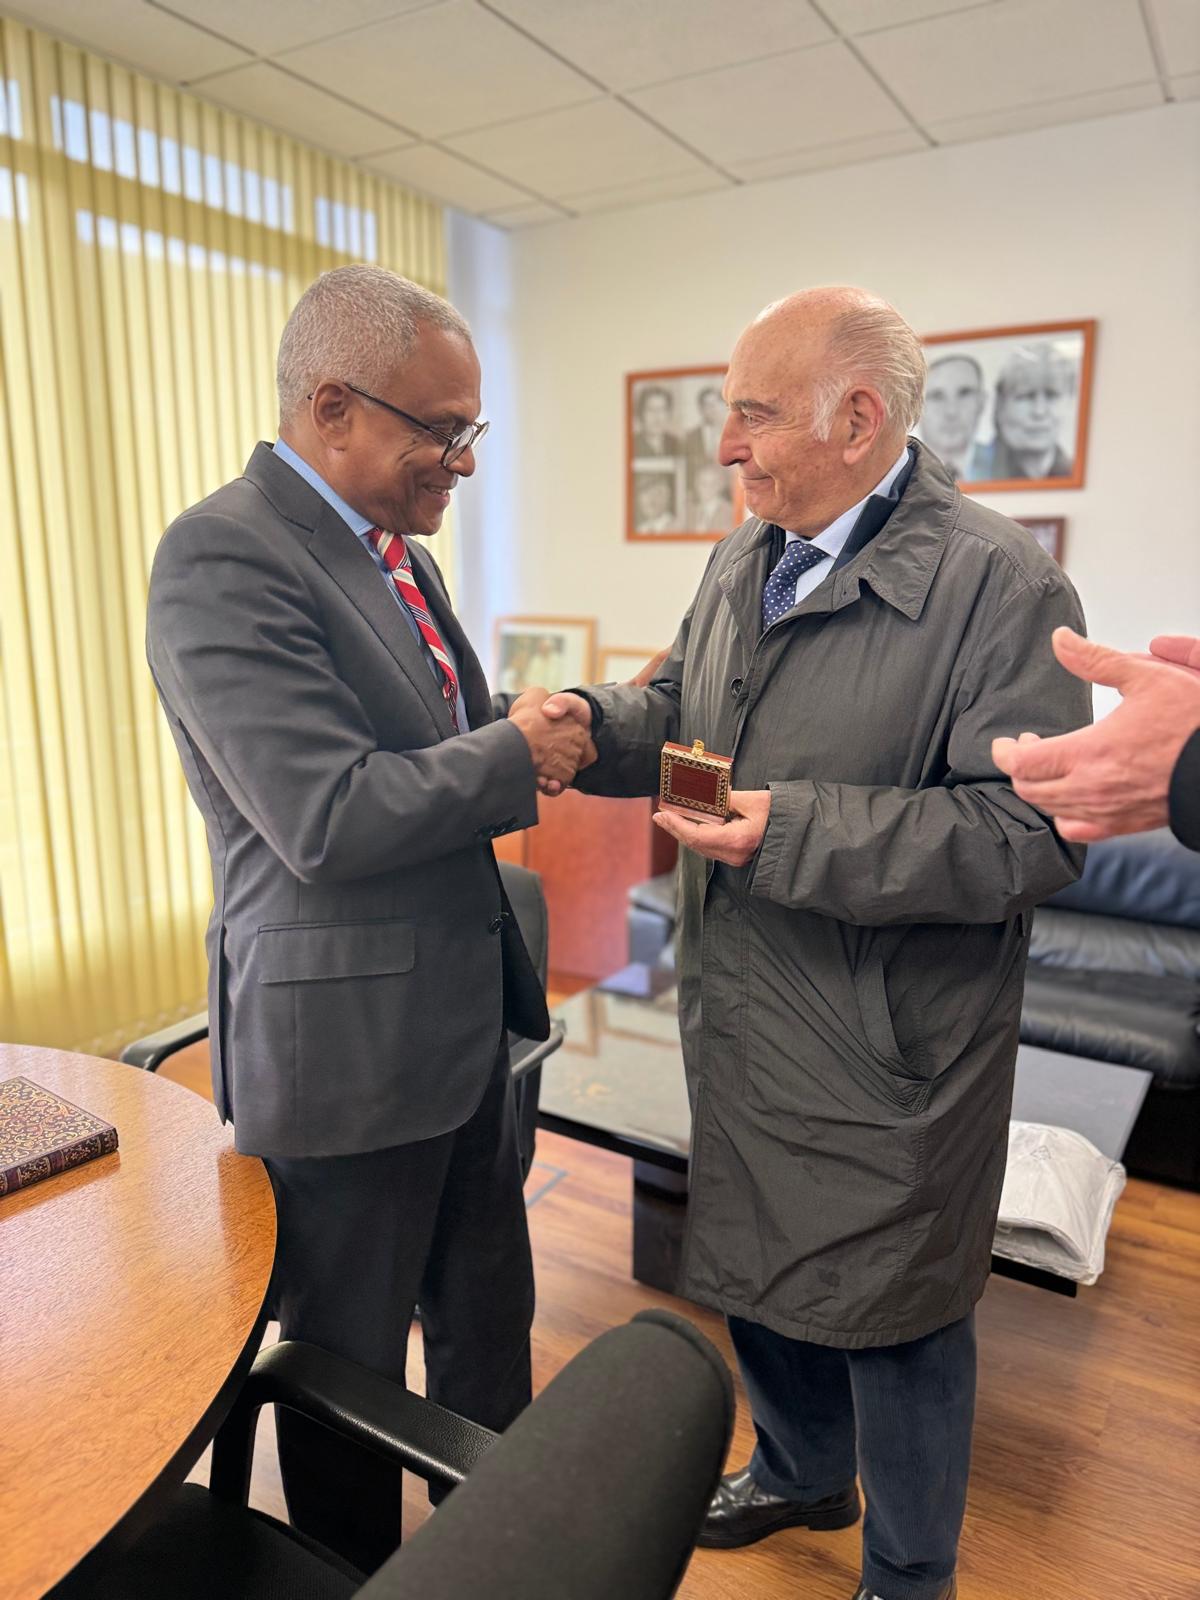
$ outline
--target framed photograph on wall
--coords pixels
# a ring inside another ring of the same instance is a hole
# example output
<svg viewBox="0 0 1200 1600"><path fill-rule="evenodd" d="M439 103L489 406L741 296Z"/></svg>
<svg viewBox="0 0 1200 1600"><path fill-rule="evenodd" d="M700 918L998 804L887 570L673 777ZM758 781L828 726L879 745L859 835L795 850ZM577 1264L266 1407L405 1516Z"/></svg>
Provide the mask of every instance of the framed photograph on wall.
<svg viewBox="0 0 1200 1600"><path fill-rule="evenodd" d="M606 647L600 649L598 656L598 668L597 683L628 683L649 664L659 651L632 647Z"/></svg>
<svg viewBox="0 0 1200 1600"><path fill-rule="evenodd" d="M1032 533L1042 547L1062 566L1064 556L1066 519L1062 517L1017 517L1015 521Z"/></svg>
<svg viewBox="0 0 1200 1600"><path fill-rule="evenodd" d="M626 376L627 493L626 539L634 541L690 540L716 542L739 524L745 514L737 470L721 466L716 456L727 410L721 394L727 368L718 366L636 372Z"/></svg>
<svg viewBox="0 0 1200 1600"><path fill-rule="evenodd" d="M552 691L594 681L594 660L595 620L590 618L510 616L496 619L493 651L494 673L493 688L500 692L520 693L528 687L540 686Z"/></svg>
<svg viewBox="0 0 1200 1600"><path fill-rule="evenodd" d="M1035 488L1078 488L1083 487L1096 323L1084 320L925 336L924 341L929 370L924 409L915 432L946 464L964 490L985 492Z"/></svg>

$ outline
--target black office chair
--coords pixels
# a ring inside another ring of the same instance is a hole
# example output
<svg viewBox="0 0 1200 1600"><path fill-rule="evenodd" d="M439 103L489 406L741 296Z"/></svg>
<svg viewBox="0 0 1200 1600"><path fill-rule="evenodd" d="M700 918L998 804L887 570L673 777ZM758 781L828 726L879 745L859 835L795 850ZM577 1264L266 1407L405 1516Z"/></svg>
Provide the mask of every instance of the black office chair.
<svg viewBox="0 0 1200 1600"><path fill-rule="evenodd" d="M523 1176L527 1177L534 1156L537 1112L542 1063L561 1046L564 1036L563 1025L555 1020L548 1040L535 1042L510 1033L509 1038ZM548 969L548 918L539 874L513 863L498 862L502 882L533 964L544 987ZM121 1053L120 1060L149 1071L157 1071L166 1058L208 1037L209 1029L207 1013L199 1013L133 1042Z"/></svg>
<svg viewBox="0 0 1200 1600"><path fill-rule="evenodd" d="M602 1335L574 1358L502 1437L498 1437L363 1369L308 1345L282 1343L262 1353L214 1445L211 1489L185 1484L158 1522L127 1552L93 1577L83 1571L68 1592L85 1600L346 1600L613 1600L667 1600L682 1580L726 1453L734 1414L733 1382L719 1354L690 1322L656 1309ZM420 1531L369 1580L287 1526L246 1506L256 1411L269 1402L290 1406L431 1481L459 1485Z"/></svg>

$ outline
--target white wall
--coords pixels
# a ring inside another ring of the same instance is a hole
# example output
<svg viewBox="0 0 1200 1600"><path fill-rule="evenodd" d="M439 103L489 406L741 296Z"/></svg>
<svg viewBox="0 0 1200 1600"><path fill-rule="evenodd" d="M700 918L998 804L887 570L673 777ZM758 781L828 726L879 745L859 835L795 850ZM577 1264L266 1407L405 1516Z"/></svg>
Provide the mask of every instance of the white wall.
<svg viewBox="0 0 1200 1600"><path fill-rule="evenodd" d="M480 449L478 478L460 489L460 608L479 642L489 640L493 616L509 612L595 615L601 645L652 646L669 641L708 557L708 544L631 545L623 539L624 374L629 370L723 363L739 331L765 302L809 283L859 282L891 299L919 331L937 332L1091 316L1099 321L1085 490L1018 492L982 497L1006 513L1067 516L1067 570L1082 595L1092 634L1124 647L1141 647L1156 630L1200 631L1200 447L1200 105L1189 104L951 148L502 235L486 225L455 217L451 237L451 294L478 331L492 432Z"/></svg>

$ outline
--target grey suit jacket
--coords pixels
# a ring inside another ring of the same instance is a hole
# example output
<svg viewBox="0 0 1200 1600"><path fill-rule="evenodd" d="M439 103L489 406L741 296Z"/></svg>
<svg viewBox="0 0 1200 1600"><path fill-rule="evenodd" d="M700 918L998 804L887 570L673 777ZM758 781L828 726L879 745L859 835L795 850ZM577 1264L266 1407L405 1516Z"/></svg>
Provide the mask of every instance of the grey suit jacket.
<svg viewBox="0 0 1200 1600"><path fill-rule="evenodd" d="M457 660L472 732L456 736L437 683L369 554L334 510L263 443L240 478L181 515L166 532L153 563L148 610L148 659L208 838L215 891L208 941L213 1091L222 1119L233 1119L237 1148L256 1155L309 1156L362 1152L432 1137L462 1124L480 1102L505 1025L531 1037L545 1037L545 1001L502 893L490 839L537 821L535 774L525 741L513 723L495 721L483 672L453 613L435 562L414 540L409 544L417 580Z"/></svg>

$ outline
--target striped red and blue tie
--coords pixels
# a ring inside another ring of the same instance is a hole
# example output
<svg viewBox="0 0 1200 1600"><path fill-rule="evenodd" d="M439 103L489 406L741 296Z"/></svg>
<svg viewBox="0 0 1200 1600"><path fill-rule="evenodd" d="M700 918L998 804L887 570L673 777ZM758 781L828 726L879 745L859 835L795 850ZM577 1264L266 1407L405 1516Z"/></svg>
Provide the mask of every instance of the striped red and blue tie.
<svg viewBox="0 0 1200 1600"><path fill-rule="evenodd" d="M411 614L422 638L432 654L442 673L442 689L455 731L460 732L457 711L459 687L455 670L414 576L411 561L403 536L391 534L375 527L368 535L387 567L397 591Z"/></svg>

